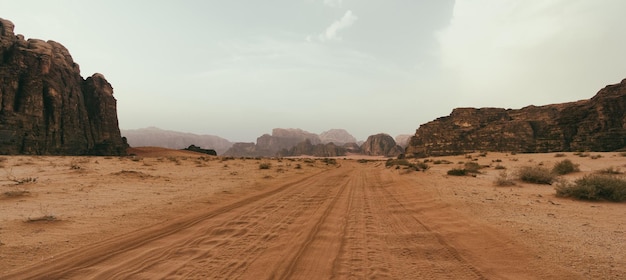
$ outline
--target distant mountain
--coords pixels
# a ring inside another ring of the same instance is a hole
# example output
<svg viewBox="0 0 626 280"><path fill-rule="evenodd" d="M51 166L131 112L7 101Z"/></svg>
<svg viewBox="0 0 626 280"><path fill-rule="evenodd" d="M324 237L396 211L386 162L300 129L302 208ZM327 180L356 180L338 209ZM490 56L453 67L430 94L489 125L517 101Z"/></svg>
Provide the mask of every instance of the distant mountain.
<svg viewBox="0 0 626 280"><path fill-rule="evenodd" d="M152 146L176 149L183 149L193 145L205 149L212 149L221 155L234 145L233 143L223 138L212 135L201 135L165 130L154 127L147 128L126 130L121 130L122 136L127 138L128 144L132 147Z"/></svg>
<svg viewBox="0 0 626 280"><path fill-rule="evenodd" d="M236 143L232 148L225 152L225 155L232 156L271 157L277 155L279 151L288 150L300 143L308 140L313 146L321 143L320 137L316 134L299 129L289 128L291 129L276 128L272 130L272 135L265 134L257 138L256 144L252 143Z"/></svg>
<svg viewBox="0 0 626 280"><path fill-rule="evenodd" d="M323 132L319 135L319 137L324 144L330 143L334 143L336 145L340 146L349 143L355 143L357 142L356 138L346 131L347 130L341 129L330 129L330 130Z"/></svg>
<svg viewBox="0 0 626 280"><path fill-rule="evenodd" d="M396 144L402 147L402 148L406 148L408 145L410 140L413 135L409 134L400 134L402 135L397 135L395 138Z"/></svg>

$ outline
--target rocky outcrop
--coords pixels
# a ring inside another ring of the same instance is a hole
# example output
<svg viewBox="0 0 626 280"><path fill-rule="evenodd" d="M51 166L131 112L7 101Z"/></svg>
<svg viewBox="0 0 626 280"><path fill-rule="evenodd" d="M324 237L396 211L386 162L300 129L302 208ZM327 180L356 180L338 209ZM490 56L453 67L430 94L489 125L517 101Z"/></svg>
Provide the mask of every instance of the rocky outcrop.
<svg viewBox="0 0 626 280"><path fill-rule="evenodd" d="M349 143L355 143L357 142L356 138L346 131L347 130L341 129L330 129L330 130L323 132L319 135L319 137L322 143L333 143L340 146Z"/></svg>
<svg viewBox="0 0 626 280"><path fill-rule="evenodd" d="M232 148L225 152L224 155L233 156L258 157L270 157L277 156L280 151L287 150L307 140L313 145L316 145L322 143L318 135L299 129L290 129L274 128L271 135L265 134L257 138L256 146L255 144L252 148L249 143L235 143Z"/></svg>
<svg viewBox="0 0 626 280"><path fill-rule="evenodd" d="M346 149L333 143L319 144L313 145L309 139L308 139L287 150L283 150L279 152L278 156L297 156L306 155L318 157L329 157L346 156Z"/></svg>
<svg viewBox="0 0 626 280"><path fill-rule="evenodd" d="M14 26L9 20L0 19L0 154L90 155L126 155L127 144L120 134L116 109L116 100L113 96L113 88L101 74L95 74L85 80L80 75L79 66L73 60L68 50L58 42L33 39L24 40L24 36L13 34Z"/></svg>
<svg viewBox="0 0 626 280"><path fill-rule="evenodd" d="M212 135L201 135L160 129L155 127L150 127L148 128L125 130L121 130L122 136L126 137L130 146L135 147L149 146L169 148L172 149L181 149L190 145L195 145L212 149L221 155L234 145L226 139Z"/></svg>
<svg viewBox="0 0 626 280"><path fill-rule="evenodd" d="M365 141L361 147L361 153L365 155L376 156L395 157L401 155L404 151L401 147L397 145L394 139L389 134L379 133L381 134L372 135Z"/></svg>
<svg viewBox="0 0 626 280"><path fill-rule="evenodd" d="M205 154L215 156L217 155L217 152L215 150L211 149L204 149L200 147L194 145L190 145L190 146L182 150L184 150L191 151Z"/></svg>
<svg viewBox="0 0 626 280"><path fill-rule="evenodd" d="M412 138L406 150L407 155L419 157L459 154L476 151L522 152L526 153L541 152L586 151L613 151L626 147L626 78L621 83L607 86L599 91L592 99L575 102L538 106L530 106L516 110L496 108L457 108L448 116L440 118L420 126Z"/></svg>

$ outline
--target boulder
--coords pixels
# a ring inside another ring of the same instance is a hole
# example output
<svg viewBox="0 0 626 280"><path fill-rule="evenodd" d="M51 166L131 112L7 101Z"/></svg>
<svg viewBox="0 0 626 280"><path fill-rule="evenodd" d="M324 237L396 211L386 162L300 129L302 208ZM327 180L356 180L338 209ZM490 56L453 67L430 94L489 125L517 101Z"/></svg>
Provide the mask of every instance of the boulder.
<svg viewBox="0 0 626 280"><path fill-rule="evenodd" d="M361 153L365 155L375 156L396 157L403 153L404 151L401 147L397 145L394 138L387 134L382 133L378 134L369 136L367 140L362 144L361 149Z"/></svg>
<svg viewBox="0 0 626 280"><path fill-rule="evenodd" d="M113 96L113 88L100 73L85 79L81 78L79 66L73 60L68 50L58 42L34 39L24 40L24 36L13 34L14 25L10 21L0 18L0 154L82 155L124 155L128 146L120 134L116 109L116 100Z"/></svg>

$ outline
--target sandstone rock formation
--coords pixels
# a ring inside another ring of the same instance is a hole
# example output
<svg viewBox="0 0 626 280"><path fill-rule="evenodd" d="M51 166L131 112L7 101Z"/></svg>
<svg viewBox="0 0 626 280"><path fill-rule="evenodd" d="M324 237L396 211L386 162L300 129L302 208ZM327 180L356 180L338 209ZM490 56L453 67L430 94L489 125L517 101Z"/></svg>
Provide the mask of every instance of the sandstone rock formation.
<svg viewBox="0 0 626 280"><path fill-rule="evenodd" d="M249 143L235 143L232 148L225 152L224 155L233 156L260 157L271 157L276 156L281 151L290 149L298 144L308 140L313 146L322 143L318 135L299 129L290 129L274 128L271 135L265 134L257 138L256 146L255 144L252 148Z"/></svg>
<svg viewBox="0 0 626 280"><path fill-rule="evenodd" d="M68 50L58 42L33 39L24 40L23 35L14 35L14 25L9 21L0 18L0 154L93 155L119 155L126 154L127 145L120 134L116 109L116 100L113 96L113 88L101 74L95 74L85 80L80 76L79 66L73 60Z"/></svg>
<svg viewBox="0 0 626 280"><path fill-rule="evenodd" d="M457 108L448 116L440 118L420 126L412 138L406 150L407 155L419 157L459 154L476 151L525 152L596 151L613 151L626 147L626 78L621 83L607 86L601 90L591 99L574 102L541 106L530 106L517 110L494 108Z"/></svg>
<svg viewBox="0 0 626 280"><path fill-rule="evenodd" d="M290 150L284 149L277 154L280 156L297 156L306 155L318 157L329 157L346 156L346 149L333 143L319 144L312 144L310 140L308 139L294 146Z"/></svg>
<svg viewBox="0 0 626 280"><path fill-rule="evenodd" d="M379 133L381 134L372 135L365 141L361 147L362 154L367 155L376 156L395 157L401 155L404 151L401 147L397 145L394 139L389 134Z"/></svg>
<svg viewBox="0 0 626 280"><path fill-rule="evenodd" d="M217 152L215 150L211 149L204 149L200 147L194 145L190 145L190 146L182 150L184 150L191 151L205 154L215 156L217 155Z"/></svg>
<svg viewBox="0 0 626 280"><path fill-rule="evenodd" d="M150 127L148 128L125 130L121 130L122 136L126 137L129 145L133 147L150 146L161 147L173 149L181 149L190 145L196 145L202 147L213 149L220 155L227 151L234 144L226 139L212 135L200 135L160 129L155 127Z"/></svg>
<svg viewBox="0 0 626 280"><path fill-rule="evenodd" d="M356 138L346 131L347 130L341 129L330 129L330 130L323 132L319 135L319 137L322 143L333 143L338 146L343 145L349 143L355 143L357 142Z"/></svg>

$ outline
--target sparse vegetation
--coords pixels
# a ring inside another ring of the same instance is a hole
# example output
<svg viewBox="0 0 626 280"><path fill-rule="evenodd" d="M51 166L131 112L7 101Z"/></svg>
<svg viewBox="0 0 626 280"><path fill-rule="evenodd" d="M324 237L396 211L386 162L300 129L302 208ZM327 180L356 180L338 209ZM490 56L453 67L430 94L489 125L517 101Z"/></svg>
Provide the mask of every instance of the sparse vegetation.
<svg viewBox="0 0 626 280"><path fill-rule="evenodd" d="M495 166L494 169L499 170L507 169L506 168L506 167L500 164L499 164Z"/></svg>
<svg viewBox="0 0 626 280"><path fill-rule="evenodd" d="M441 164L452 164L452 162L447 160L434 160L433 163L434 164L436 165Z"/></svg>
<svg viewBox="0 0 626 280"><path fill-rule="evenodd" d="M578 164L574 164L573 162L568 159L566 159L559 162L555 163L554 168L553 166L552 172L559 175L563 175L579 171Z"/></svg>
<svg viewBox="0 0 626 280"><path fill-rule="evenodd" d="M500 186L510 186L515 185L515 182L510 178L508 173L506 171L502 171L496 179L494 183L495 185Z"/></svg>
<svg viewBox="0 0 626 280"><path fill-rule="evenodd" d="M454 168L452 169L447 171L448 176L449 175L456 176L463 176L467 175L467 170L459 168Z"/></svg>
<svg viewBox="0 0 626 280"><path fill-rule="evenodd" d="M468 162L464 164L464 169L469 173L480 173L479 169L480 170L482 168L478 163L474 162Z"/></svg>
<svg viewBox="0 0 626 280"><path fill-rule="evenodd" d="M271 163L267 162L264 162L259 164L259 169L270 169L271 167Z"/></svg>
<svg viewBox="0 0 626 280"><path fill-rule="evenodd" d="M332 158L323 158L322 161L323 162L328 165L336 165L337 163L336 159Z"/></svg>
<svg viewBox="0 0 626 280"><path fill-rule="evenodd" d="M626 201L626 181L624 178L612 175L600 174L591 174L585 176L582 178L577 180L573 183L561 183L556 189L556 195L562 197L570 197L583 200L606 200L618 202Z"/></svg>
<svg viewBox="0 0 626 280"><path fill-rule="evenodd" d="M601 174L605 174L614 175L621 174L624 172L621 172L619 168L611 167L610 167L597 171L597 173Z"/></svg>
<svg viewBox="0 0 626 280"><path fill-rule="evenodd" d="M423 162L412 163L405 159L390 159L386 161L385 166L388 167L396 166L396 169L400 169L401 166L405 166L405 169L412 169L416 171L423 171L428 169L429 167L427 163Z"/></svg>
<svg viewBox="0 0 626 280"><path fill-rule="evenodd" d="M552 184L555 180L556 176L548 169L544 167L538 166L524 166L519 169L518 174L519 179L525 182L539 184Z"/></svg>
<svg viewBox="0 0 626 280"><path fill-rule="evenodd" d="M593 155L589 158L593 159L597 159L602 158L602 155L598 154L597 155Z"/></svg>
<svg viewBox="0 0 626 280"><path fill-rule="evenodd" d="M562 153L557 153L553 156L556 157L566 157L566 155Z"/></svg>

